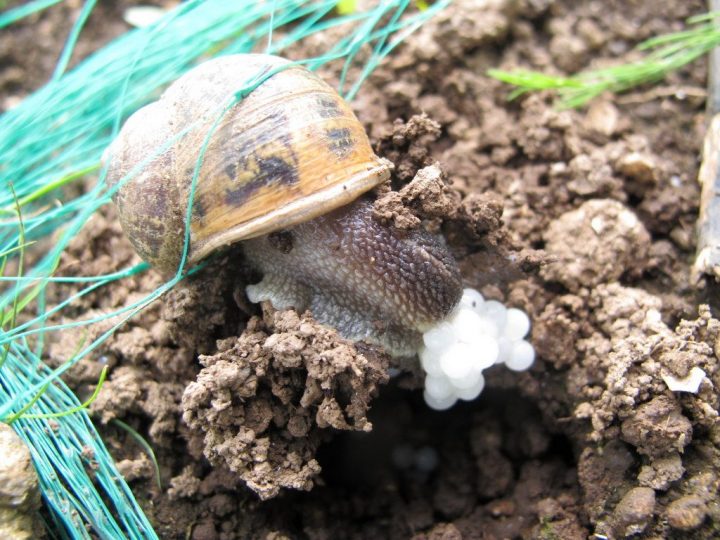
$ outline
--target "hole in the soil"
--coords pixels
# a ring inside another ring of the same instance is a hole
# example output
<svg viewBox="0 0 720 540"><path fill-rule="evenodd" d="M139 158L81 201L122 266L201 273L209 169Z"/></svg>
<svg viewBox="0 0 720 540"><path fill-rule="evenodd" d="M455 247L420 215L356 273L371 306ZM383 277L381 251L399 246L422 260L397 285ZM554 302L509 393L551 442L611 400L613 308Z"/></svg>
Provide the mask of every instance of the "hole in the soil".
<svg viewBox="0 0 720 540"><path fill-rule="evenodd" d="M546 290L550 291L553 295L560 295L567 294L568 290L565 286L558 282L546 282L545 286Z"/></svg>
<svg viewBox="0 0 720 540"><path fill-rule="evenodd" d="M629 193L628 196L628 205L633 208L635 208L640 205L643 200L643 197L639 195L631 193Z"/></svg>
<svg viewBox="0 0 720 540"><path fill-rule="evenodd" d="M541 415L534 402L518 396L517 390L486 390L480 398L474 402L460 404L445 412L432 411L423 403L421 391L409 392L392 384L383 389L381 396L375 400L369 417L374 426L371 433L344 432L336 434L332 440L321 447L317 456L323 470L322 476L328 490L372 492L379 489L396 489L401 492L432 488L436 475L457 474L459 467L470 467L468 474L474 478L476 463L488 448L482 448L491 441L500 441L498 451L512 462L514 470L518 472L526 461L546 459L564 463L570 470L576 466L571 445L564 436L551 433L542 422Z"/></svg>
<svg viewBox="0 0 720 540"><path fill-rule="evenodd" d="M699 289L698 294L698 303L704 303L710 305L711 311L716 318L720 312L720 283L716 282L712 277L708 276L705 282L705 287ZM676 325L679 321L673 321Z"/></svg>
<svg viewBox="0 0 720 540"><path fill-rule="evenodd" d="M559 459L569 467L575 468L576 464L576 457L574 453L572 443L565 435L556 434L551 437L549 446L546 452L547 455L551 455Z"/></svg>

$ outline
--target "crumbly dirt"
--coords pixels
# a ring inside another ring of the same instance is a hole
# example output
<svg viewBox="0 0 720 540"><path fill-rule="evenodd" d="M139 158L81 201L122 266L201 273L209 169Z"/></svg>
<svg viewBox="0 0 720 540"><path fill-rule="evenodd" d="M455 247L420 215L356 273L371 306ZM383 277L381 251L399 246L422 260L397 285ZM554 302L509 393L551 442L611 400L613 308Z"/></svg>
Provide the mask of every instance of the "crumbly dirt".
<svg viewBox="0 0 720 540"><path fill-rule="evenodd" d="M250 320L241 336L218 341L216 355L200 355L200 362L204 367L186 388L182 398L183 420L193 432L189 447L195 458L200 458L199 450L215 467L225 467L238 476L263 499L273 498L284 488L310 490L321 469L315 457L319 445L328 435L327 429L371 431L372 425L367 418L368 408L380 385L387 383L388 356L368 348L364 355L350 342L339 337L335 331L315 322L308 312L301 317L294 311L274 312L268 304L264 320L255 317Z"/></svg>
<svg viewBox="0 0 720 540"><path fill-rule="evenodd" d="M94 357L72 369L67 378L81 397L89 394L104 364L111 366L109 379L92 412L119 466L162 537L199 539L370 538L456 539L713 538L720 536L720 422L720 323L715 285L690 282L699 194L696 180L705 125L704 98L707 65L701 60L673 74L660 85L617 96L602 96L580 111L554 109L549 93L533 94L508 103L508 88L484 75L486 69L522 67L561 73L618 62L641 39L679 29L684 19L705 9L703 1L665 3L661 11L650 3L591 0L458 0L406 40L369 79L353 104L378 153L396 165L390 182L376 190L375 216L391 226L442 231L460 264L465 284L530 313L538 359L530 372L488 371L486 391L476 400L440 414L425 407L414 373L386 378L387 358L372 348L345 342L332 330L316 324L309 313L277 312L248 304L243 287L257 280L237 252L227 252L127 322ZM58 272L66 276L115 270L138 260L122 235L112 208L96 215L64 255ZM44 49L54 33L36 49L40 71L25 79L33 56L22 52L34 23L49 27L77 6L29 22L3 43L2 104L11 104L50 74L55 58ZM64 310L62 321L85 319L140 299L162 282L148 271L88 295ZM88 329L65 332L48 345L48 360L55 365L71 356L82 341L98 335L113 324L107 321ZM143 449L113 422L117 418L141 433L155 450L163 487L159 488ZM669 390L667 380L682 380L696 368L705 374L696 393ZM317 53L327 42L318 37L290 53L294 58ZM60 284L51 291L49 302L63 300L72 289ZM334 66L323 73L330 82L338 79ZM115 8L98 16L117 22ZM94 33L83 47L98 46Z"/></svg>

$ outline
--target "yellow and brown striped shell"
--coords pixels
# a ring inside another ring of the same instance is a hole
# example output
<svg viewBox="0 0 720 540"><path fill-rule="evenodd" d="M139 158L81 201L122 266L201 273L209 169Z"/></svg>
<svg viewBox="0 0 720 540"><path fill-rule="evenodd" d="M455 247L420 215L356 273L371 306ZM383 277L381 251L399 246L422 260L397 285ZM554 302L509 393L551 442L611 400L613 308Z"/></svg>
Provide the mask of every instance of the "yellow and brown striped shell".
<svg viewBox="0 0 720 540"><path fill-rule="evenodd" d="M184 243L185 219L195 166L200 165L191 214L189 263L194 264L217 249L238 241L285 229L345 205L389 177L389 165L374 154L360 122L336 91L308 70L278 57L254 53L218 57L194 68L171 85L159 100L142 108L129 118L104 157L109 160L108 179L110 186L123 181L114 198L123 228L140 255L161 271L172 272L179 266ZM246 89L249 82L286 66L228 109L236 92Z"/></svg>

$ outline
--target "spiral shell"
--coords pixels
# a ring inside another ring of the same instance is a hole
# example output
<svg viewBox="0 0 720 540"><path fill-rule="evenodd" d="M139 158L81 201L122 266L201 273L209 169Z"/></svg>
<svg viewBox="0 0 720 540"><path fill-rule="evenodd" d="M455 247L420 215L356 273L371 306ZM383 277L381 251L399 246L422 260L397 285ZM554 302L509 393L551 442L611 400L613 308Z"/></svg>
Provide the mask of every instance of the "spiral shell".
<svg viewBox="0 0 720 540"><path fill-rule="evenodd" d="M186 215L194 173L199 166L190 219L189 264L194 264L223 246L293 226L343 206L389 177L390 165L373 153L367 135L347 103L327 84L310 71L278 57L256 54L222 56L201 64L173 83L157 101L144 107L129 118L107 152L109 185L122 182L114 197L123 228L140 255L161 271L172 272L179 266L184 244ZM269 75L260 85L238 102L234 95L248 87L248 82Z"/></svg>

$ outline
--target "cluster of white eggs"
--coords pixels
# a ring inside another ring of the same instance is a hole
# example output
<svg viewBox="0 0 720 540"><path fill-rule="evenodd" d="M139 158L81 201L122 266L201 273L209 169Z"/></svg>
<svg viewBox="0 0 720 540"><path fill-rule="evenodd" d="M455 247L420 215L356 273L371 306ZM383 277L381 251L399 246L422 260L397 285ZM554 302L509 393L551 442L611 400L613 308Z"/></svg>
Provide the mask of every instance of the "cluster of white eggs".
<svg viewBox="0 0 720 540"><path fill-rule="evenodd" d="M438 410L444 410L453 406L459 399L468 401L477 398L484 386L483 370L501 362L514 371L525 371L531 366L535 357L535 352L531 344L523 338L528 334L530 327L529 318L523 311L515 308L508 308L498 301L484 299L478 291L465 288L461 301L450 316L423 335L424 344L419 353L422 367L426 373L424 395L425 400L429 407Z"/></svg>

